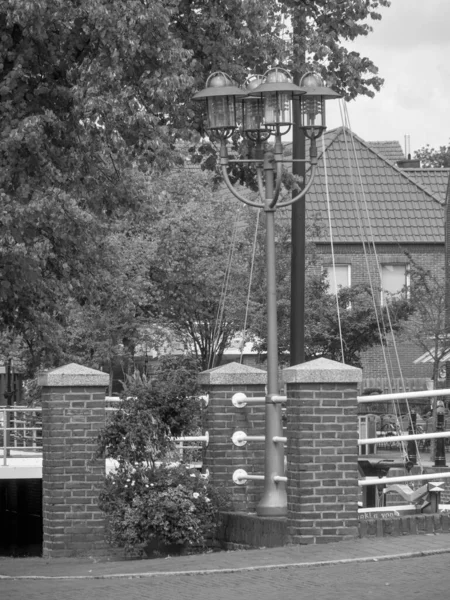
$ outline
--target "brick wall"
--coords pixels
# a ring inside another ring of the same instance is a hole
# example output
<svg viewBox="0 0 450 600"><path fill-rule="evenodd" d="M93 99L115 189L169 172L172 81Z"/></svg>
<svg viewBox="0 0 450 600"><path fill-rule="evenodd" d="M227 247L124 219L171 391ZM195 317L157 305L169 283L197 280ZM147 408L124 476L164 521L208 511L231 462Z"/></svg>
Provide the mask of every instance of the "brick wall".
<svg viewBox="0 0 450 600"><path fill-rule="evenodd" d="M284 374L287 385L287 419L288 533L290 542L298 544L332 542L358 536L358 504L357 395L357 384L361 377L361 370L325 359L319 359L285 370Z"/></svg>
<svg viewBox="0 0 450 600"><path fill-rule="evenodd" d="M406 244L377 244L376 248L379 262L381 264L394 263L403 263L408 264L409 260L405 253L409 253L418 264L431 271L437 277L443 277L444 259L444 245ZM380 285L376 259L374 255L368 250L367 262L361 244L336 244L334 248L336 263L351 264L351 285L364 284L369 283L367 264L369 265L370 276L375 287ZM322 264L331 264L331 251L329 245L317 244L316 248L317 254L317 264L315 268L319 273Z"/></svg>
<svg viewBox="0 0 450 600"><path fill-rule="evenodd" d="M105 388L109 379L107 374L75 365L69 365L42 375L39 382L43 389L42 397L43 429L43 555L47 557L59 557L103 553L105 548L104 517L97 505L99 490L105 476L105 458L96 458L97 435L105 423Z"/></svg>

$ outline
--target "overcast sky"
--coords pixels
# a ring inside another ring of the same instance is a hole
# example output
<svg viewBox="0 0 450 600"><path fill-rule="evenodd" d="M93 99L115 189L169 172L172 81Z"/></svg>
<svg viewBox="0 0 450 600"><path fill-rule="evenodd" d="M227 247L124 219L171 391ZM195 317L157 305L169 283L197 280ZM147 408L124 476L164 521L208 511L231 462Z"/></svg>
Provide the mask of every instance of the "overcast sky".
<svg viewBox="0 0 450 600"><path fill-rule="evenodd" d="M381 10L382 21L372 21L374 31L366 37L360 38L352 44L352 48L372 60L379 69L379 74L385 81L383 88L373 99L362 97L347 104L352 130L366 141L398 140L404 149L405 135L409 135L411 153L427 144L435 148L449 143L450 137L450 0L391 0L391 6ZM329 129L342 125L338 102L327 103L327 124Z"/></svg>

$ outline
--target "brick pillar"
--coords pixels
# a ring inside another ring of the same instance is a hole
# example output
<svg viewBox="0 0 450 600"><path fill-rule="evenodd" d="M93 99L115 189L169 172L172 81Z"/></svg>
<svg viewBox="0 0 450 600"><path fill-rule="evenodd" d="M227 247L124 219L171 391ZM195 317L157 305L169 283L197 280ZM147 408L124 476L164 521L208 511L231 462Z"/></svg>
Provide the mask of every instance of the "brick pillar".
<svg viewBox="0 0 450 600"><path fill-rule="evenodd" d="M288 533L290 543L302 544L311 543L325 543L358 537L358 471L357 383L361 381L362 373L361 369L344 365L324 358L320 358L285 370L282 375L287 386L287 419Z"/></svg>
<svg viewBox="0 0 450 600"><path fill-rule="evenodd" d="M75 364L71 364L40 375L38 382L42 387L43 453L43 556L53 558L102 553L105 547L104 517L97 505L98 494L105 475L105 459L95 459L98 433L105 423L105 389L109 382L108 374Z"/></svg>
<svg viewBox="0 0 450 600"><path fill-rule="evenodd" d="M254 511L262 495L263 481L250 481L245 485L234 484L232 478L234 471L242 468L249 474L264 475L264 442L249 441L245 446L235 446L231 439L234 431L243 431L248 435L264 435L264 401L260 404L248 404L243 408L237 408L232 404L231 397L238 392L243 392L249 397L264 397L267 378L267 371L237 363L230 363L223 366L205 371L199 374L199 382L202 386L204 393L209 393L209 403L204 414L203 429L209 432L210 440L204 452L203 462L204 468L209 470L211 479L214 484L228 489L232 497L234 511Z"/></svg>

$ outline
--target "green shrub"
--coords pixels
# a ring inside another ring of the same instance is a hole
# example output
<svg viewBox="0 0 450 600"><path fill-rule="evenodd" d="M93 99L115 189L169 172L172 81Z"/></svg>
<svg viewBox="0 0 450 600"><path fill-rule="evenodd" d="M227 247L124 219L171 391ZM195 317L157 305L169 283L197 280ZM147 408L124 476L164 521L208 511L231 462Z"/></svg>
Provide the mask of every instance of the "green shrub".
<svg viewBox="0 0 450 600"><path fill-rule="evenodd" d="M123 548L128 555L144 555L146 547L153 542L198 550L206 547L220 523L220 512L229 506L225 492L217 489L197 471L177 462L172 465L168 462L179 459L173 438L183 434L188 435L198 430L200 419L200 400L188 394L193 391L190 371L179 373L173 380L170 375L175 369L167 368L164 377L151 379L138 374L127 380L126 394L117 411L113 412L99 438L98 456L106 455L117 462L117 469L106 477L99 499L99 505L107 517L110 543ZM177 366L172 361L168 367Z"/></svg>
<svg viewBox="0 0 450 600"><path fill-rule="evenodd" d="M128 376L124 385L124 396L137 398L141 402L141 406L145 407L150 410L155 417L168 428L172 436L190 435L201 425L201 402L199 398L199 389L196 381L198 372L195 368L195 361L188 357L163 357L159 362L158 370L147 376L136 373L132 376Z"/></svg>
<svg viewBox="0 0 450 600"><path fill-rule="evenodd" d="M112 413L98 439L98 455L104 454L122 463L146 463L150 465L174 456L175 450L174 438L179 436L197 434L201 423L201 402L198 396L188 396L187 393L191 386L179 387L160 380L151 380L144 375L137 374L127 379L124 397L117 410Z"/></svg>
<svg viewBox="0 0 450 600"><path fill-rule="evenodd" d="M151 466L157 461L163 460L176 446L171 439L169 427L158 418L158 413L144 397L130 397L123 400L117 410L112 413L98 439L98 447L97 452L100 457L104 455L117 461L122 465L141 463L145 463Z"/></svg>
<svg viewBox="0 0 450 600"><path fill-rule="evenodd" d="M123 548L128 555L143 555L148 544L154 541L164 544L175 544L197 550L205 549L220 523L220 511L226 510L230 506L225 491L214 488L206 478L195 470L181 465L172 466L162 465L153 469L139 464L132 468L123 466L107 476L103 490L101 491L99 505L108 517L110 543Z"/></svg>

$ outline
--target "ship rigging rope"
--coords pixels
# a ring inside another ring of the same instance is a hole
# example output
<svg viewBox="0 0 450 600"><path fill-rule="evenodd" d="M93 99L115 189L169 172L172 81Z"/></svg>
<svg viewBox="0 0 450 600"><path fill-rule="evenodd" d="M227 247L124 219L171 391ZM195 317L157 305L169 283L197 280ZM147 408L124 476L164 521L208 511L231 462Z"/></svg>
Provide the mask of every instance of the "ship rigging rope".
<svg viewBox="0 0 450 600"><path fill-rule="evenodd" d="M384 359L389 383L389 387L392 393L392 387L385 349L381 329L380 319L378 317L378 308L375 298L374 288L370 270L365 241L365 232L359 208L353 171L351 167L350 155L347 142L346 129L349 130L352 147L358 178L364 210L369 230L369 237L373 249L373 253L378 271L381 275L380 264L376 248L375 239L369 213L367 200L364 189L363 183L348 112L345 102L340 101L340 108L347 154L349 161L353 191L366 265L375 310L377 317L377 322ZM388 303L386 303L385 310L393 345L395 356L401 379L403 391L406 391L405 381L403 376L397 344L393 328L391 316ZM394 401L394 407L398 429L402 432L402 423L399 417L400 413L400 408L398 402ZM422 472L423 468L417 441L415 441L418 461ZM401 442L402 453L406 461L408 454L404 442ZM383 314L380 307L381 323L382 321L383 329L386 337L386 326L384 321ZM408 400L406 400L406 405L409 419L411 423L411 413Z"/></svg>
<svg viewBox="0 0 450 600"><path fill-rule="evenodd" d="M228 292L232 263L236 244L238 224L240 213L240 207L237 208L233 226L232 239L231 239L226 270L225 272L220 295L216 319L213 331L211 342L212 346L210 352L208 363L208 368L212 368L214 363L214 359L219 348L220 344L220 338L219 336L220 330L223 320L225 308L225 303Z"/></svg>
<svg viewBox="0 0 450 600"><path fill-rule="evenodd" d="M350 152L348 144L346 125L343 112L342 103L340 103L341 118L344 126L343 130L344 134L344 139L349 169L355 208L357 217L361 240L363 248L367 274L371 291L371 295L379 333L380 337L380 342L382 350L383 358L387 374L389 389L391 393L393 392L390 379L386 353L383 341L383 337L381 332L381 328L377 304L375 300L375 294L371 271L369 265L364 232L364 228L357 196L353 166L350 157Z"/></svg>
<svg viewBox="0 0 450 600"><path fill-rule="evenodd" d="M330 240L331 247L332 261L333 274L335 285L335 294L338 323L341 351L342 364L345 364L344 343L342 332L341 318L338 292L337 288L336 267L334 248L332 227L331 210L330 197L328 181L328 176L326 156L326 152L324 136L322 136L322 140L323 160L324 166L325 184L327 203L328 220Z"/></svg>
<svg viewBox="0 0 450 600"><path fill-rule="evenodd" d="M255 229L252 252L251 263L247 296L243 331L241 344L240 361L241 365L243 361L243 355L244 351L248 316L250 299L253 276L254 265L255 259L257 240L258 231L259 227L260 215L261 211L257 210Z"/></svg>
<svg viewBox="0 0 450 600"><path fill-rule="evenodd" d="M368 257L368 253L372 250L373 255L379 273L380 269L371 222L367 207L367 203L358 160L351 129L348 113L340 113L346 116L343 116L344 128L344 136L351 175L355 207L358 217L358 221L365 259L366 267L377 324L390 392L393 393L391 378L393 371L391 356L387 355L383 338L383 333L386 340L387 330L381 307L379 307L375 299L375 289ZM369 233L367 233L361 213L360 206L356 189L354 172L350 158L350 152L347 137L347 131L345 127L347 127L351 134L352 147L362 198L362 202L365 208L365 215L369 230ZM400 411L398 402L395 400L393 401L397 424L399 427L398 418ZM366 241L367 238L372 240L372 244ZM398 364L400 371L401 369L400 364Z"/></svg>

